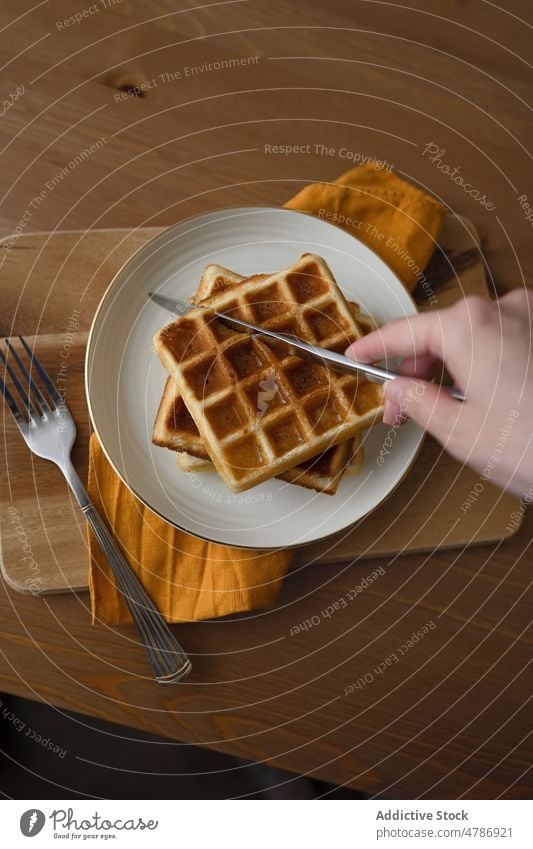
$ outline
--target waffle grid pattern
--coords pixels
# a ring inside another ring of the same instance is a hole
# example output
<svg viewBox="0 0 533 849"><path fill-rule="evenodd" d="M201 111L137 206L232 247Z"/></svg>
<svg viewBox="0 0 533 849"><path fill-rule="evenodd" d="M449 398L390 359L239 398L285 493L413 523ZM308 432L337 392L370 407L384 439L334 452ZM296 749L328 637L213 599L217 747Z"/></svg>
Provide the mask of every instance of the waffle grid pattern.
<svg viewBox="0 0 533 849"><path fill-rule="evenodd" d="M202 472L215 470L201 437L172 379L168 377L154 427L153 441L157 444L176 451L177 466L184 472ZM334 495L344 473L357 474L363 469L363 449L360 437L354 437L328 449L318 456L313 457L277 475L280 480L330 495ZM192 302L199 304L207 297L242 283L246 278L218 265L211 264L206 267ZM358 315L358 304L349 303L352 315ZM269 275L254 275L256 282L266 279ZM359 314L363 324L366 317Z"/></svg>
<svg viewBox="0 0 533 849"><path fill-rule="evenodd" d="M235 333L201 309L191 312L166 327L156 337L156 348L164 364L180 389L187 407L207 445L208 452L227 485L236 491L248 488L348 438L370 424L381 412L381 389L361 378L336 374L325 368L270 348L258 340ZM325 263L319 257L306 255L290 269L262 280L251 280L206 299L204 303L218 310L333 350L343 351L361 332ZM261 409L261 393L269 393L266 409Z"/></svg>

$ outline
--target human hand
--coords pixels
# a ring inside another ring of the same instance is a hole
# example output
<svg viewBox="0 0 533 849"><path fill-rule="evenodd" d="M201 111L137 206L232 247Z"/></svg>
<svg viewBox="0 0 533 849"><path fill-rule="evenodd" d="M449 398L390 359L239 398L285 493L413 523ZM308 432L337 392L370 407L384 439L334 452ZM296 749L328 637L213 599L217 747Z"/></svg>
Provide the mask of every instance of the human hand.
<svg viewBox="0 0 533 849"><path fill-rule="evenodd" d="M403 359L398 370L402 377L385 383L384 421L394 427L409 418L431 433L455 458L468 464L498 485L533 501L533 290L514 290L495 302L476 297L468 297L449 308L393 321L357 341L346 350L347 355L364 362L375 362L387 357L398 356ZM456 385L468 397L465 402L454 400L446 389L429 382L443 364Z"/></svg>

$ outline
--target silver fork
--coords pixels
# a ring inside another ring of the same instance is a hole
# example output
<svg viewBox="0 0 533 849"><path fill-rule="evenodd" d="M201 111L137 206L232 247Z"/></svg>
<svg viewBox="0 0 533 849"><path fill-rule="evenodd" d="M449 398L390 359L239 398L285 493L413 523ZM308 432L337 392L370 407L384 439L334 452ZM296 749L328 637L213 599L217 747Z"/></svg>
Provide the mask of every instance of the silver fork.
<svg viewBox="0 0 533 849"><path fill-rule="evenodd" d="M190 660L124 558L116 542L98 513L72 464L70 454L76 435L75 423L58 390L39 360L23 338L18 337L29 359L29 371L13 344L7 339L8 358L0 348L0 358L5 367L4 377L9 376L23 404L22 410L4 380L0 376L0 389L24 439L32 452L38 456L54 463L60 468L110 565L117 585L122 594L140 634L141 639L157 681L162 684L176 683L187 675L192 668ZM19 374L9 361L12 357L18 369ZM36 381L40 378L42 390Z"/></svg>

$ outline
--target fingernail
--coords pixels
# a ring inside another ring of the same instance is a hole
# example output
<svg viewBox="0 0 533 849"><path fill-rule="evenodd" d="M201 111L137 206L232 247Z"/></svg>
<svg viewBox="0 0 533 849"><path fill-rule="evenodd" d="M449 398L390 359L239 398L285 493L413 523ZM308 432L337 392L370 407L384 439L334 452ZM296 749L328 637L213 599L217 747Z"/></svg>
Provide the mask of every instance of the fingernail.
<svg viewBox="0 0 533 849"><path fill-rule="evenodd" d="M401 385L395 380L388 380L384 385L384 394L385 398L397 407L400 407L403 399L403 390Z"/></svg>
<svg viewBox="0 0 533 849"><path fill-rule="evenodd" d="M345 356L363 363L371 362L373 360L366 355L361 355L359 348L360 348L360 343L364 340L358 340L351 344L345 351Z"/></svg>
<svg viewBox="0 0 533 849"><path fill-rule="evenodd" d="M383 414L383 422L391 427L398 411L398 407L389 400L385 399L384 403Z"/></svg>

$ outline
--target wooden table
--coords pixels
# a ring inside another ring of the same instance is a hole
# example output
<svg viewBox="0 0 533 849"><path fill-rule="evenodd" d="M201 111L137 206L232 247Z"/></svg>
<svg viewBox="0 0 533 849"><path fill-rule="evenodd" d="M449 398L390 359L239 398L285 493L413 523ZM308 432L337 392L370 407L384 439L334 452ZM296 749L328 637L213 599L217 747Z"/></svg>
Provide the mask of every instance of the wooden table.
<svg viewBox="0 0 533 849"><path fill-rule="evenodd" d="M1 234L46 230L169 224L219 205L281 203L307 181L332 178L367 156L385 159L400 173L435 193L454 211L468 215L480 230L496 293L532 280L531 226L521 205L533 202L533 187L527 180L527 68L529 3L510 0L504 10L478 1L465 4L415 0L408 7L384 2L237 0L201 7L200 2L110 2L80 20L67 20L83 3L4 0L1 11L2 93L11 95L1 120ZM291 627L315 616L367 577L377 562L299 568L287 578L276 610L181 627L178 635L193 657L195 676L180 688L162 689L147 679L144 655L128 641L129 631L90 626L86 595L28 599L0 588L0 689L311 775L388 797L531 797L527 664L531 656L530 609L525 593L530 581L532 517L528 514L519 533L505 544L462 551L400 557L380 563L386 573L353 601L308 630L290 637ZM474 194L470 196L441 166L462 175ZM401 647L424 625L427 633L401 655ZM275 145L301 145L299 153L276 154ZM4 333L12 320L24 327L24 313L2 318Z"/></svg>

